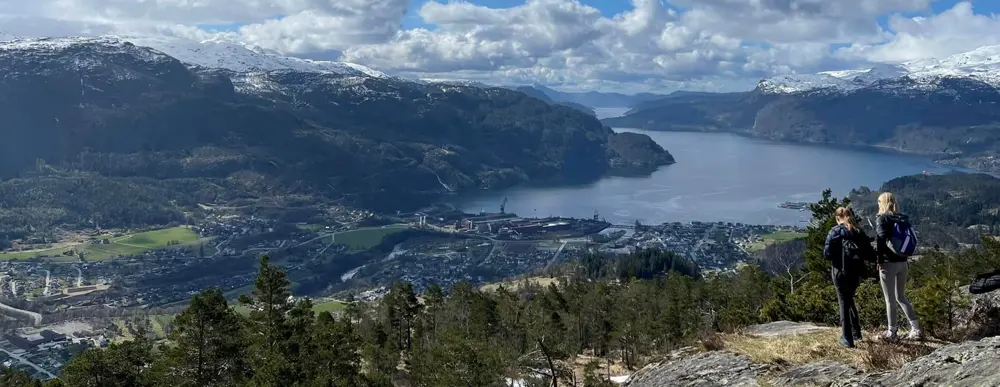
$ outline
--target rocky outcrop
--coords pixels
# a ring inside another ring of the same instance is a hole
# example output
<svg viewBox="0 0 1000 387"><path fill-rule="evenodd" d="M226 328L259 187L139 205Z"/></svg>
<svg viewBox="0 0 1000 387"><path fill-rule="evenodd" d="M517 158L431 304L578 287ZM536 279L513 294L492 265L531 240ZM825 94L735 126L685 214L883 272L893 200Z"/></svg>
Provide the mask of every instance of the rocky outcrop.
<svg viewBox="0 0 1000 387"><path fill-rule="evenodd" d="M991 337L976 341L969 341L942 346L930 354L912 360L894 371L866 373L853 366L832 360L824 360L802 365L790 366L755 364L748 356L728 351L712 351L693 354L689 351L674 353L665 360L648 365L631 377L623 386L630 387L693 386L758 386L763 385L784 387L801 386L849 387L932 386L1000 386L1000 337ZM806 324L787 322L778 322L752 327L744 332L760 337L769 338L814 332L830 328ZM879 347L874 350L892 350Z"/></svg>
<svg viewBox="0 0 1000 387"><path fill-rule="evenodd" d="M961 288L962 297L968 297L969 302L968 306L957 311L956 318L961 328L959 329L964 335L963 339L971 340L1000 335L1000 292L995 291L983 294L973 295L968 292L968 286Z"/></svg>
<svg viewBox="0 0 1000 387"><path fill-rule="evenodd" d="M834 385L834 384L862 376L863 374L860 370L842 363L834 361L822 361L792 368L782 373L772 381L773 385L779 387L826 387Z"/></svg>
<svg viewBox="0 0 1000 387"><path fill-rule="evenodd" d="M629 381L624 384L625 387L648 387L671 386L705 387L714 386L742 386L746 387L760 386L758 379L770 366L752 364L748 357L727 352L708 352L675 361L667 361L647 366L631 377Z"/></svg>
<svg viewBox="0 0 1000 387"><path fill-rule="evenodd" d="M906 364L900 369L882 378L876 383L868 384L874 386L974 386L978 387L989 386L1000 386L1000 341L1000 337L994 337L976 341L971 341L945 346L928 355Z"/></svg>

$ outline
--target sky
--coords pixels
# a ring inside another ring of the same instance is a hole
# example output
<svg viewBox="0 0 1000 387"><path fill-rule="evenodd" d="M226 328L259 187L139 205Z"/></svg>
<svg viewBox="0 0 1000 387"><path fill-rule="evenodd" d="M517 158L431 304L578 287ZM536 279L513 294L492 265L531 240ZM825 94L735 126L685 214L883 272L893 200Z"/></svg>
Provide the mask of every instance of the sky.
<svg viewBox="0 0 1000 387"><path fill-rule="evenodd" d="M1000 45L1000 0L467 0L0 0L0 31L25 37L115 34L157 34L201 40L215 38L232 39L297 57L354 62L401 77L431 79L461 79L496 84L540 84L566 91L669 92L675 90L728 91L752 89L761 78L778 75L872 67L876 64L945 57L987 45Z"/></svg>

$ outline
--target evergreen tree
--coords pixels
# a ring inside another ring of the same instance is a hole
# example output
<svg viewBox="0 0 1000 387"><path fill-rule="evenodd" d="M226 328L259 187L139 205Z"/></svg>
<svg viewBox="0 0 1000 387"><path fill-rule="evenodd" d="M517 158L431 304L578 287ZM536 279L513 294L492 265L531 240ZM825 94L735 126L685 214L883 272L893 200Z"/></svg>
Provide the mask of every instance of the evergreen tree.
<svg viewBox="0 0 1000 387"><path fill-rule="evenodd" d="M67 385L75 387L141 387L154 385L152 345L141 331L136 339L119 344L113 344L106 349L88 349L75 358L66 366L62 372L61 378Z"/></svg>
<svg viewBox="0 0 1000 387"><path fill-rule="evenodd" d="M169 336L173 345L167 348L166 353L168 366L166 372L175 385L182 386L239 386L248 371L244 359L246 345L239 316L230 308L220 289L210 288L193 297L188 308L174 319L173 330Z"/></svg>
<svg viewBox="0 0 1000 387"><path fill-rule="evenodd" d="M291 331L289 327L287 314L291 309L289 283L283 270L275 266L269 264L269 256L261 256L258 276L254 283L255 287L251 296L244 295L240 297L240 303L251 309L247 320L250 344L246 355L249 364L255 372L249 382L251 386L271 387L286 386L294 379L294 368L292 362L296 359L290 356L290 342Z"/></svg>
<svg viewBox="0 0 1000 387"><path fill-rule="evenodd" d="M11 368L6 368L0 365L0 386L9 387L41 387L43 386L41 382L33 378L31 375L24 371Z"/></svg>

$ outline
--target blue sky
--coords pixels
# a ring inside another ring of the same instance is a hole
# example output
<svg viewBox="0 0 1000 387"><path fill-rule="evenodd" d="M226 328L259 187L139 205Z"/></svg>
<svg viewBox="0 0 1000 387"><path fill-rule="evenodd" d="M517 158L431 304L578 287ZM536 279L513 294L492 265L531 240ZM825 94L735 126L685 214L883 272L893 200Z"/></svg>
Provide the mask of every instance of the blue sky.
<svg viewBox="0 0 1000 387"><path fill-rule="evenodd" d="M995 14L1000 13L1000 0L972 0L971 2L976 13L981 14ZM922 13L903 14L907 16L917 16L934 14L938 14L955 6L961 0L937 0L931 6L930 11ZM879 24L884 28L887 28L888 15L884 15L878 19Z"/></svg>

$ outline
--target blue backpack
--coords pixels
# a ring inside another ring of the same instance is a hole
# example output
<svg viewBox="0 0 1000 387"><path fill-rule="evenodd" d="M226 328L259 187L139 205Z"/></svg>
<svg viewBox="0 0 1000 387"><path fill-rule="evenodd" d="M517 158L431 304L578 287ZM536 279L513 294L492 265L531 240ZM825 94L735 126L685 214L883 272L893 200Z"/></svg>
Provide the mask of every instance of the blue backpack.
<svg viewBox="0 0 1000 387"><path fill-rule="evenodd" d="M917 238L912 226L907 222L894 222L894 224L888 247L896 254L903 257L909 257L913 255L916 250L917 242Z"/></svg>

